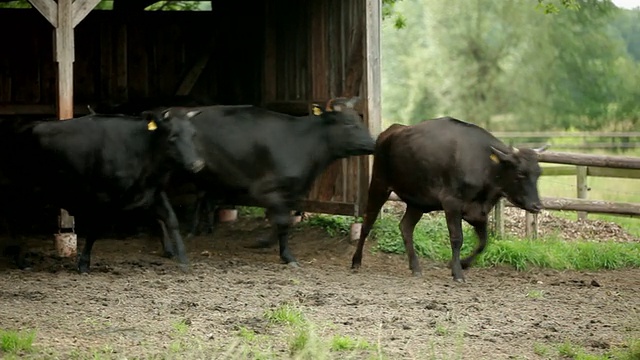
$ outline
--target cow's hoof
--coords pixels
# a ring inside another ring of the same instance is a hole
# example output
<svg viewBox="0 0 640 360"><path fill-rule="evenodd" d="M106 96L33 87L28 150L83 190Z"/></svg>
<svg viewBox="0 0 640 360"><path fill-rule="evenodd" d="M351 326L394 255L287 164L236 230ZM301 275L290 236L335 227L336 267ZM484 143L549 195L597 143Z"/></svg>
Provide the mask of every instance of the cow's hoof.
<svg viewBox="0 0 640 360"><path fill-rule="evenodd" d="M89 267L87 266L79 266L77 269L79 274L83 275L87 275L89 272Z"/></svg>
<svg viewBox="0 0 640 360"><path fill-rule="evenodd" d="M458 283L466 283L466 280L463 278L454 278L454 281Z"/></svg>
<svg viewBox="0 0 640 360"><path fill-rule="evenodd" d="M179 264L178 267L181 272L185 273L189 273L191 269L190 268L189 264Z"/></svg>
<svg viewBox="0 0 640 360"><path fill-rule="evenodd" d="M299 263L296 261L291 261L293 262L288 262L288 265L293 268L299 268L301 267Z"/></svg>
<svg viewBox="0 0 640 360"><path fill-rule="evenodd" d="M412 275L415 277L422 277L422 274L421 270L415 270L417 271L412 271Z"/></svg>
<svg viewBox="0 0 640 360"><path fill-rule="evenodd" d="M162 257L164 257L170 259L174 257L174 253L170 251L165 251L162 253Z"/></svg>

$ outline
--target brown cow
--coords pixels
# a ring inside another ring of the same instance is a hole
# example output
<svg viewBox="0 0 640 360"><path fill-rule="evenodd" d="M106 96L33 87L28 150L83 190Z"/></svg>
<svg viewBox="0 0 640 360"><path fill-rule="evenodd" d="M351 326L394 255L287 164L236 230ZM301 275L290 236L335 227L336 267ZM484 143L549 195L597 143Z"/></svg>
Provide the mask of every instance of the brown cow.
<svg viewBox="0 0 640 360"><path fill-rule="evenodd" d="M393 190L406 203L407 209L400 223L400 228L409 260L410 268L415 276L421 276L421 269L413 244L413 233L415 226L425 212L444 210L448 227L452 251L451 269L453 278L458 281L464 281L462 269L468 268L476 256L484 250L487 240L487 215L499 199L504 196L520 208L536 213L542 208L537 189L537 180L541 173L536 154L546 149L520 149L508 147L484 129L473 124L449 117L444 117L426 121L410 126L395 124L380 134L377 140L366 212L360 238L352 260L352 269L358 269L361 265L363 245L381 208ZM479 245L469 257L460 261L460 250L463 242L462 219L473 226L479 239Z"/></svg>

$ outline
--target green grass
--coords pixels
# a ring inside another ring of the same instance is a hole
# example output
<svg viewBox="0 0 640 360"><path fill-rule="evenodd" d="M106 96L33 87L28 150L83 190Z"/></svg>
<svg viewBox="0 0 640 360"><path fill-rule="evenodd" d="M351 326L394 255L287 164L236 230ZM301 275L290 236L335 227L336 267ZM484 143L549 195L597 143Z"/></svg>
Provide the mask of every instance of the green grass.
<svg viewBox="0 0 640 360"><path fill-rule="evenodd" d="M337 215L315 214L308 218L303 224L303 226L319 227L324 229L330 236L345 236L350 234L350 227L356 220L360 220L353 217Z"/></svg>
<svg viewBox="0 0 640 360"><path fill-rule="evenodd" d="M542 358L547 359L555 358L579 360L636 360L640 359L640 339L629 340L625 345L610 348L607 352L600 354L591 353L583 347L567 341L556 345L547 345L538 343L534 344L534 353Z"/></svg>
<svg viewBox="0 0 640 360"><path fill-rule="evenodd" d="M264 217L265 213L265 212L264 208L257 207L243 206L237 206L236 208L238 211L238 217L242 217L257 218Z"/></svg>
<svg viewBox="0 0 640 360"><path fill-rule="evenodd" d="M367 342L368 341L356 339L346 336L336 335L332 338L330 348L334 351L350 351L360 349L365 350L374 348Z"/></svg>
<svg viewBox="0 0 640 360"><path fill-rule="evenodd" d="M35 340L36 334L35 330L24 331L0 330L0 354L5 353L16 355L17 354L33 351L33 341Z"/></svg>
<svg viewBox="0 0 640 360"><path fill-rule="evenodd" d="M288 325L297 326L303 325L306 321L304 316L301 311L297 308L291 305L287 304L283 304L273 309L269 309L265 311L264 316L269 322L277 324L284 324Z"/></svg>
<svg viewBox="0 0 640 360"><path fill-rule="evenodd" d="M544 291L540 290L530 290L526 295L527 298L536 299L543 299L544 297Z"/></svg>
<svg viewBox="0 0 640 360"><path fill-rule="evenodd" d="M558 238L550 237L535 240L519 239L513 237L499 238L490 237L489 244L476 260L474 266L489 267L500 265L511 266L518 270L524 270L534 267L564 270L588 270L634 268L640 267L640 243L625 243L610 241L597 242L585 241L566 241ZM447 263L451 257L451 250L446 223L443 216L425 216L417 225L414 234L414 246L418 255L428 259ZM377 220L369 237L377 242L373 250L396 254L405 254L405 247L398 227L399 221L394 217L390 216ZM310 218L308 225L324 228L329 234L348 231L350 224L354 221L354 217L319 215ZM462 256L468 255L477 244L477 238L472 228L464 223L463 229L464 239L462 250Z"/></svg>
<svg viewBox="0 0 640 360"><path fill-rule="evenodd" d="M532 240L521 240L513 238L507 238L501 239L491 238L486 249L476 260L476 266L485 267L500 265L508 265L520 270L525 270L532 266L545 268L583 270L610 269L616 269L630 267L640 267L640 243L595 242L577 241L567 241L551 238ZM451 249L446 224L443 217L429 217L420 221L416 227L414 234L414 245L418 254L423 257L438 261L447 262L451 257ZM373 238L377 241L375 249L389 253L405 253L404 244L401 237L397 220L390 217L377 220L372 231ZM470 253L477 243L477 238L471 227L465 226L463 230L465 239L462 249L463 256Z"/></svg>

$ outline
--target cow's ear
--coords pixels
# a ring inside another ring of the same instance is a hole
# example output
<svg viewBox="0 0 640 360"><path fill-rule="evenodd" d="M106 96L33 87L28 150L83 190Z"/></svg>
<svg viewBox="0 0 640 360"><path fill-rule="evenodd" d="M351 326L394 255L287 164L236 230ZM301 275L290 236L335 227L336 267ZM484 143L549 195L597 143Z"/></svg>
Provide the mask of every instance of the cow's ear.
<svg viewBox="0 0 640 360"><path fill-rule="evenodd" d="M150 111L145 111L141 113L141 117L148 122L147 126L149 131L155 131L158 127L156 122L157 116L156 112Z"/></svg>
<svg viewBox="0 0 640 360"><path fill-rule="evenodd" d="M491 147L492 154L490 156L491 160L495 162L496 163L500 163L515 164L517 161L515 154L515 150L513 153L508 153L500 150L492 146Z"/></svg>

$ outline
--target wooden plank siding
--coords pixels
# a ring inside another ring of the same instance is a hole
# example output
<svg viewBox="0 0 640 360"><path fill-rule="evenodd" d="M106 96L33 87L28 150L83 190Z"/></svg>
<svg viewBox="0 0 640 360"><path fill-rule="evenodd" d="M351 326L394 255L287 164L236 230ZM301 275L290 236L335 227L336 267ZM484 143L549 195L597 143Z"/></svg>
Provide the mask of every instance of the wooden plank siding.
<svg viewBox="0 0 640 360"><path fill-rule="evenodd" d="M309 113L308 103L319 102L323 105L329 98L359 95L362 99L366 99L363 77L365 62L364 50L365 0L312 0L303 2L292 0L269 0L266 9L264 75L262 103L265 107L298 115ZM363 184L368 184L369 163L365 157L353 157L335 162L316 180L308 199L319 203L346 203L354 205L353 209L348 209L349 215L359 215L362 208ZM368 123L366 113L362 110L363 119ZM367 107L359 104L361 110Z"/></svg>
<svg viewBox="0 0 640 360"><path fill-rule="evenodd" d="M191 96L204 99L211 103L241 104L246 103L260 104L262 53L263 11L239 19L207 12L145 12L132 17L109 11L94 10L75 29L74 98L76 104L122 103L128 100L148 98L166 98L175 95L183 79L207 50L211 59L192 88ZM56 92L55 64L53 58L53 28L35 9L1 9L0 14L0 30L13 35L5 40L5 51L0 52L0 114L9 113L5 109L21 105L23 110L28 105L34 106L36 114L55 106ZM221 12L238 11L243 2L226 2ZM244 41L239 43L227 35L230 28Z"/></svg>
<svg viewBox="0 0 640 360"><path fill-rule="evenodd" d="M166 99L175 96L186 79L199 74L196 80L188 79L189 96L203 104L252 104L296 115L308 114L312 101L324 104L331 98L343 96L359 96L362 100L357 108L370 129L379 129L379 125L370 125L367 89L366 26L372 21L364 19L372 0L237 0L212 2L212 11L196 12L142 12L92 11L75 29L74 97L76 116L86 112L86 105L115 105L130 101L149 99ZM5 40L5 51L0 52L0 115L29 112L33 115L46 117L52 108L55 112L56 68L53 59L53 28L35 9L2 9L0 13L0 31L13 34ZM365 156L335 162L317 179L305 205L305 210L322 212L329 211L350 215L359 215L368 184L370 163ZM18 44L25 50L16 51Z"/></svg>

